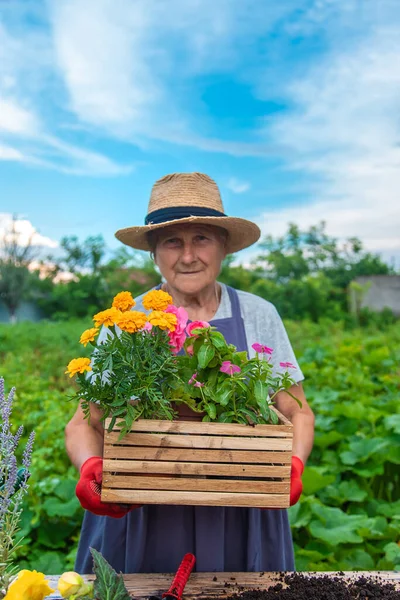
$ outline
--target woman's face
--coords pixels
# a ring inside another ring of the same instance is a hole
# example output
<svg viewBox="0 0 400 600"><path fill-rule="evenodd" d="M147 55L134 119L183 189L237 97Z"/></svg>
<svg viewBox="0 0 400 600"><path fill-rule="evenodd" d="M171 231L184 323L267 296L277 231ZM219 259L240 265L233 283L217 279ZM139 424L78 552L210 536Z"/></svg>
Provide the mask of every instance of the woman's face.
<svg viewBox="0 0 400 600"><path fill-rule="evenodd" d="M155 251L155 261L161 273L169 285L183 294L196 295L208 286L216 281L220 271L222 261L226 254L224 240L217 228L193 224L167 226L159 234Z"/></svg>

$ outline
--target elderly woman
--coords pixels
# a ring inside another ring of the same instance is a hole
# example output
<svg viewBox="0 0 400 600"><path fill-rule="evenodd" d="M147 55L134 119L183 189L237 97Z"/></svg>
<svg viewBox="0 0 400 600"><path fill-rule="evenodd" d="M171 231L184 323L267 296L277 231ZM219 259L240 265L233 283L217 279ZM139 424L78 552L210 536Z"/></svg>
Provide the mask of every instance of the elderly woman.
<svg viewBox="0 0 400 600"><path fill-rule="evenodd" d="M279 370L279 362L291 362L295 367L293 378L297 383L289 390L302 402L302 407L285 391L276 396L276 406L294 424L294 441L291 480L291 504L297 502L302 490L301 477L305 463L312 449L314 425L313 414L306 401L301 383L302 376L280 317L272 304L247 292L239 291L217 282L222 261L226 255L249 246L259 239L260 229L247 220L225 216L217 184L207 176L199 173L169 175L154 183L145 226L119 230L116 235L123 243L140 250L150 250L165 282L160 286L172 296L175 305L186 308L190 320L210 321L239 350L254 354L251 345L256 342L273 347L274 367ZM71 460L81 472L76 492L85 512L75 569L82 573L91 573L92 565L89 547L97 548L118 572L173 572L186 552L195 553L197 571L269 571L294 570L293 544L286 510L270 510L224 507L208 507L152 505L139 507L101 503L100 498L102 462L103 429L98 409L93 405L89 424L80 407L66 428L66 447ZM186 408L178 413L181 419L199 418L197 414ZM139 297L136 308L142 309Z"/></svg>

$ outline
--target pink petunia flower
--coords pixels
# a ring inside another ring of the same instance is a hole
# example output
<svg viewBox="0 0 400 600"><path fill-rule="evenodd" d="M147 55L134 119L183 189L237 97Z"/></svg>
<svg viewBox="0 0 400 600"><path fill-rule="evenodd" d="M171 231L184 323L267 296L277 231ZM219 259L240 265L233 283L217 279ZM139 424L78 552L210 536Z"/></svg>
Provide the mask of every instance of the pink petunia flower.
<svg viewBox="0 0 400 600"><path fill-rule="evenodd" d="M207 322L198 320L190 323L186 328L186 332L188 336L192 336L192 333L193 330L197 329L210 327L210 324ZM197 337L195 336L193 336L193 337Z"/></svg>
<svg viewBox="0 0 400 600"><path fill-rule="evenodd" d="M152 330L153 326L151 323L147 322L145 322L147 323L143 326L142 331L150 332Z"/></svg>
<svg viewBox="0 0 400 600"><path fill-rule="evenodd" d="M177 319L177 324L175 330L168 332L170 342L169 342L173 349L174 354L175 353L179 352L182 348L186 339L186 335L185 330L187 324L188 318L188 314L186 310L182 307L177 308L173 305L169 305L164 312L168 313L172 313L176 315Z"/></svg>
<svg viewBox="0 0 400 600"><path fill-rule="evenodd" d="M194 385L194 387L200 388L204 387L205 384L201 382L197 381L197 372L195 372L189 380L188 383L190 385Z"/></svg>
<svg viewBox="0 0 400 600"><path fill-rule="evenodd" d="M281 362L279 363L282 368L289 368L296 369L295 365L289 362Z"/></svg>
<svg viewBox="0 0 400 600"><path fill-rule="evenodd" d="M220 371L227 374L232 375L235 373L237 373L241 372L241 368L239 366L235 365L229 361L223 361L221 367L220 366Z"/></svg>
<svg viewBox="0 0 400 600"><path fill-rule="evenodd" d="M197 376L197 372L195 372L188 381L189 386L190 385L194 384L194 383L196 380Z"/></svg>
<svg viewBox="0 0 400 600"><path fill-rule="evenodd" d="M253 345L252 343L252 347L255 351L256 352L260 354L267 354L271 355L273 353L273 349L266 346L258 343L254 343Z"/></svg>

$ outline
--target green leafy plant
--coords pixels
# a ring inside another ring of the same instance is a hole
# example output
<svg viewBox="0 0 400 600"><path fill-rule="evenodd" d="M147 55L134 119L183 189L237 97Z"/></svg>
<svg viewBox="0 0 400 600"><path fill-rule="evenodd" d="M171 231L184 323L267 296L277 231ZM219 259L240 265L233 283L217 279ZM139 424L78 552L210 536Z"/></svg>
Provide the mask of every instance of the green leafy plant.
<svg viewBox="0 0 400 600"><path fill-rule="evenodd" d="M90 403L95 401L102 410L103 421L110 417L109 432L116 423L121 428L120 439L130 430L133 422L139 418L152 419L171 419L175 416L172 401L185 403L198 412L205 412L204 421L251 424L279 422L276 413L270 410L274 395L282 390L288 390L294 383L287 370L283 373L273 372L270 356L272 349L255 343L256 357L249 360L246 352L237 352L235 346L228 344L222 334L205 322L197 321L187 325L188 315L184 309L173 306L171 296L162 290L152 290L143 299L144 307L153 311L149 314L131 310L135 303L129 292L120 292L114 299L112 307L93 316L95 323L106 327L104 339L96 346L94 342L98 332L97 327L86 330L81 337L81 343L94 345L91 362L87 357L73 359L66 368L70 376L76 375L79 389L73 398L80 401L86 418L90 418ZM281 368L296 368L289 363L280 363ZM187 351L185 356L176 355L183 348ZM86 371L91 371L91 378L86 377Z"/></svg>
<svg viewBox="0 0 400 600"><path fill-rule="evenodd" d="M130 596L125 586L122 575L117 573L100 553L93 548L89 548L93 558L94 567L93 568L96 578L94 582L94 589L96 600L130 600Z"/></svg>
<svg viewBox="0 0 400 600"><path fill-rule="evenodd" d="M253 344L257 356L249 360L246 352L237 352L235 346L227 343L223 335L206 322L194 322L188 326L189 335L184 344L186 355L179 358L179 376L185 383L183 387L175 389L175 401L187 404L195 411L205 413L202 421L215 421L229 423L255 424L260 423L278 423L278 416L271 408L275 394L283 390L288 390L295 383L287 370L282 373L275 373L270 359L273 350L260 344ZM289 363L280 363L282 368L295 368Z"/></svg>

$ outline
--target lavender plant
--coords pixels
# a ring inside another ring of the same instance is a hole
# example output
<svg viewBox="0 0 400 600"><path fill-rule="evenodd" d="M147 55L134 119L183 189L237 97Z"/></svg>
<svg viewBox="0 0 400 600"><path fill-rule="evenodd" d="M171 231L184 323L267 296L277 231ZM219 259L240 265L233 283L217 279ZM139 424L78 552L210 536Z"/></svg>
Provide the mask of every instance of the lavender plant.
<svg viewBox="0 0 400 600"><path fill-rule="evenodd" d="M34 439L34 431L30 434L22 455L22 460L20 466L16 455L23 431L23 426L20 426L15 434L12 433L10 420L15 392L13 387L6 398L4 387L4 379L0 377L0 504L0 599L5 597L11 578L15 571L12 565L12 557L18 546L16 539L21 515L23 498L29 488L27 482L29 475L29 469Z"/></svg>

